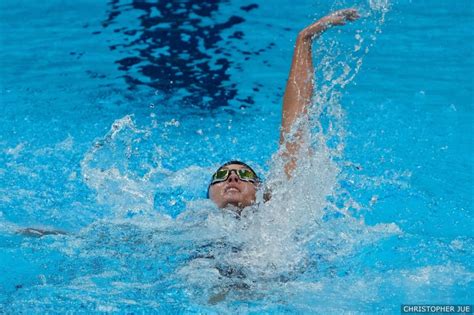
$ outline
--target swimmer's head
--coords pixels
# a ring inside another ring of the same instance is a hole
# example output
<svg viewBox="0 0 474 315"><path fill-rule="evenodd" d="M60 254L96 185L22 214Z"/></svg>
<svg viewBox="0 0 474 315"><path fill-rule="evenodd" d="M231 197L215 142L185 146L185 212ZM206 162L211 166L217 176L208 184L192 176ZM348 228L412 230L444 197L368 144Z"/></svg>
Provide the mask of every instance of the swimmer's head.
<svg viewBox="0 0 474 315"><path fill-rule="evenodd" d="M213 175L208 188L208 197L220 208L224 208L231 205L240 210L253 204L256 199L256 193L260 180L252 168L243 162L237 161L230 161L219 167Z"/></svg>

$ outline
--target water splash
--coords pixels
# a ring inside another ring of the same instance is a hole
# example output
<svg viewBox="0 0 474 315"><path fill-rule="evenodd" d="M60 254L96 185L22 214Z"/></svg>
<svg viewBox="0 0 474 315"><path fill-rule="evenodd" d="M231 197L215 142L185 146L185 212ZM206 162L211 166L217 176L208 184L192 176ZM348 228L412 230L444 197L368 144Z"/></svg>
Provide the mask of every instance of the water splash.
<svg viewBox="0 0 474 315"><path fill-rule="evenodd" d="M153 183L148 179L159 174L168 174L161 168L157 159L156 148L143 156L143 152L147 152L148 147L137 147L149 137L148 131L136 128L132 116L126 116L113 122L109 132L102 138L97 140L81 162L81 169L84 182L92 189L96 191L98 204L107 204L116 215L131 215L152 213L154 190Z"/></svg>
<svg viewBox="0 0 474 315"><path fill-rule="evenodd" d="M322 57L316 68L316 80L313 103L308 110L308 118L297 120L286 140L297 136L302 139L297 166L291 179L287 180L284 168L283 148L273 156L267 176L267 188L271 190L272 198L267 203L263 202L263 190L258 195L258 206L246 208L240 218L236 218L232 211L217 210L208 200L173 198L157 207L156 196L173 195L175 188L197 192L206 181L198 181L193 185L189 180L189 173L205 173L211 170L194 166L175 172L164 168L161 160L163 152L153 143L152 131L156 123L142 129L137 127L132 115L116 120L107 134L96 142L83 159L81 167L84 180L90 188L96 190L98 202L110 206L115 216L115 224L134 216L133 226L153 233L153 245L168 244L186 254L188 258L177 265L171 277L177 281L177 286L201 304L217 303L232 294L252 299L264 285L274 287L326 269L344 271L345 260L364 246L401 232L395 224L365 225L363 218L354 218L349 210L358 204L340 185L346 163L343 158L345 133L344 126L344 112L341 106L341 90L352 81L358 72L388 9L388 4L371 2L367 17L376 17L375 26L366 39L363 30L356 30L352 37L356 44L345 46L329 35L318 40L316 55ZM183 211L175 220L163 214L177 203L181 203ZM150 223L150 219L162 222L160 227ZM173 120L170 125L177 126ZM113 230L106 233L116 234Z"/></svg>
<svg viewBox="0 0 474 315"><path fill-rule="evenodd" d="M381 237L401 233L394 224L380 225L373 227L366 226L363 221L352 217L347 208L357 204L339 185L345 163L342 158L343 154L345 133L344 126L344 112L341 106L341 90L352 81L362 65L367 49L361 49L362 45L370 45L369 41L364 42L360 31L356 31L357 49L351 53L351 46L346 47L330 35L322 37L316 44L319 48L316 55L322 55L321 61L317 63L315 88L313 101L308 111L308 117L303 117L295 123L285 141L292 141L296 137L300 138L298 165L291 179L287 181L283 169L288 160L284 158L285 146L281 146L280 152L276 153L272 160L268 184L272 192L272 199L260 207L258 214L252 216L250 226L255 228L252 232L246 231L246 235L251 235L245 244L249 245L248 253L243 260L247 265L255 264L253 271L275 277L312 266L310 248L328 259L333 260L349 255L353 250L367 243L378 241ZM376 19L374 34L383 22L387 7L381 4L376 9L382 13ZM370 40L376 40L373 35Z"/></svg>

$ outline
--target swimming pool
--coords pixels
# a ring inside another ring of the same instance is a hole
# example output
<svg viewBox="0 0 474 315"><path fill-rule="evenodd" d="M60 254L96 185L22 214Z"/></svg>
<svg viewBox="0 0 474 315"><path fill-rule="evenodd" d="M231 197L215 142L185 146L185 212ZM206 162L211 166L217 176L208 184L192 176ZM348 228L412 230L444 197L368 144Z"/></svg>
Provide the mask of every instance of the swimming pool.
<svg viewBox="0 0 474 315"><path fill-rule="evenodd" d="M84 312L177 313L398 313L402 304L472 304L473 280L473 69L473 4L469 1L300 1L269 6L266 1L161 1L151 4L139 1L51 1L44 3L8 0L0 2L1 43L0 108L0 313ZM278 181L278 140L282 97L297 31L329 11L352 6L359 8L363 19L324 34L315 46L318 85L309 135L314 153L294 182L281 184L269 202L239 221L215 209L205 197L208 180L217 165L232 158L247 161L270 181ZM15 234L18 229L31 226L62 229L69 235L30 238Z"/></svg>

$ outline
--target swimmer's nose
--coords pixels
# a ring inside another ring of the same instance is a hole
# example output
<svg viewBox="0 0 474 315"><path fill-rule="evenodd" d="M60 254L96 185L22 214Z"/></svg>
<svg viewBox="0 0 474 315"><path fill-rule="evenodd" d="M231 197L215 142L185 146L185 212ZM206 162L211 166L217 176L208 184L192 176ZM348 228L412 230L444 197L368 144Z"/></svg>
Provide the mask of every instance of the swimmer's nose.
<svg viewBox="0 0 474 315"><path fill-rule="evenodd" d="M232 171L227 180L229 182L238 182L240 180L235 171Z"/></svg>

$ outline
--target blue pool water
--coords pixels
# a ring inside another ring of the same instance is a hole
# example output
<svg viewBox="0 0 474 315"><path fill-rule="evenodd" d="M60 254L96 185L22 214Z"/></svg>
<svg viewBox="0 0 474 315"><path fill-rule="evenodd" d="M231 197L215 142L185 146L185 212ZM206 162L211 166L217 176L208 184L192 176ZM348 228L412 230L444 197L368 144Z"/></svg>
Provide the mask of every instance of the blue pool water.
<svg viewBox="0 0 474 315"><path fill-rule="evenodd" d="M389 0L327 1L182 1L57 1L40 2L3 0L0 9L0 313L120 312L125 313L399 313L401 304L472 304L474 290L473 223L473 128L473 1L393 1ZM362 18L355 23L330 30L315 42L314 52L317 81L308 136L314 155L305 158L293 182L282 181L277 154L282 98L297 32L329 11L353 6L360 10ZM214 207L206 198L207 181L216 167L231 158L249 162L274 188L272 200L238 220ZM69 234L35 238L18 235L17 230L26 227L61 229Z"/></svg>

